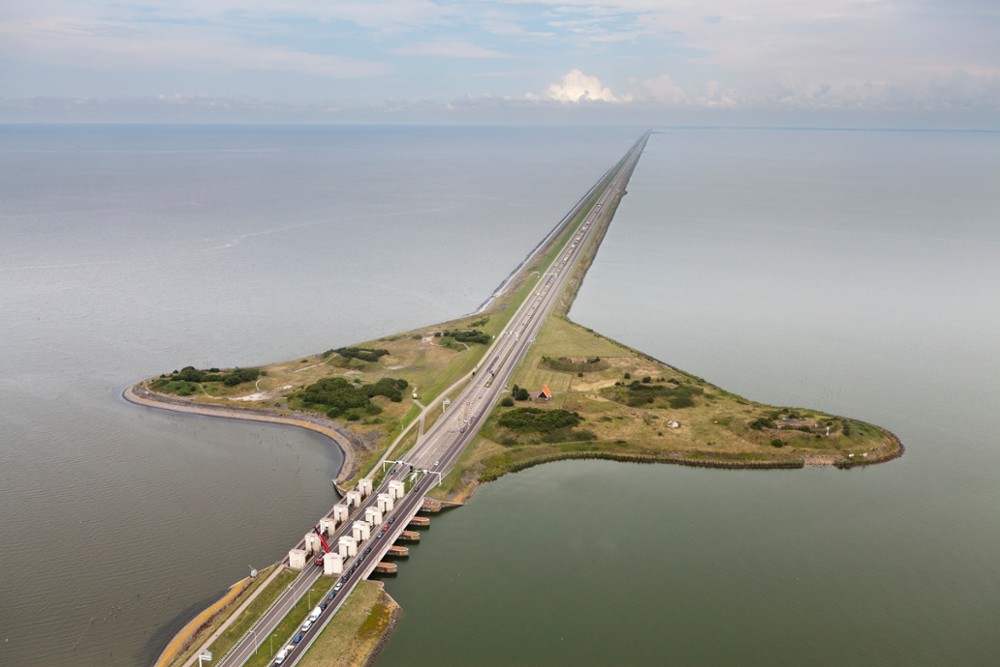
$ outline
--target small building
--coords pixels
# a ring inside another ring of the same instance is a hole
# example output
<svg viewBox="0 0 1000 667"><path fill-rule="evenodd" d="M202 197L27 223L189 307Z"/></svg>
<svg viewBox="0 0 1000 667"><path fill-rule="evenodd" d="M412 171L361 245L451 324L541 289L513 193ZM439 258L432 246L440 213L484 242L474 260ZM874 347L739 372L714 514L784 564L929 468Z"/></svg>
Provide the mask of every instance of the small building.
<svg viewBox="0 0 1000 667"><path fill-rule="evenodd" d="M536 400L541 401L546 401L551 400L552 394L550 390L547 385L543 385L542 390L536 395Z"/></svg>

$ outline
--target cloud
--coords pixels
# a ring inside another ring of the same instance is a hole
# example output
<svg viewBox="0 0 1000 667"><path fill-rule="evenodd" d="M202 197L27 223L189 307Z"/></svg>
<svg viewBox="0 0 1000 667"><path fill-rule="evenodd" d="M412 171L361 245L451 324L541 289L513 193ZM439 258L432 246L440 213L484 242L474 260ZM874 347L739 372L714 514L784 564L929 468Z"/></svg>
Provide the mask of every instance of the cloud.
<svg viewBox="0 0 1000 667"><path fill-rule="evenodd" d="M392 55L423 56L428 56L454 58L506 58L505 54L478 46L469 42L444 40L442 41L415 43L405 45L391 50Z"/></svg>
<svg viewBox="0 0 1000 667"><path fill-rule="evenodd" d="M574 69L562 77L561 83L552 83L545 92L542 98L567 103L577 103L589 101L600 101L614 103L631 102L631 96L618 97L613 94L610 88L604 87L597 77L586 75L578 69Z"/></svg>
<svg viewBox="0 0 1000 667"><path fill-rule="evenodd" d="M55 18L22 23L0 22L0 53L16 59L31 59L36 62L57 64L72 62L75 67L115 70L158 68L182 68L191 70L296 72L333 79L351 79L371 77L387 70L386 64L330 54L316 53L284 46L252 46L230 36L198 26L155 24L138 27L132 24L108 21L86 21Z"/></svg>

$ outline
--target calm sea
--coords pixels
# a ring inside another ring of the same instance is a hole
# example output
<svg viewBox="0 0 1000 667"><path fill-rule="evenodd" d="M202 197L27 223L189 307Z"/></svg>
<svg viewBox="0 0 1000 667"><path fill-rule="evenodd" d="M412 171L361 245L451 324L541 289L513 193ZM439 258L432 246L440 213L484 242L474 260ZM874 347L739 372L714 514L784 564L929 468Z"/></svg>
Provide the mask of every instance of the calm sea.
<svg viewBox="0 0 1000 667"><path fill-rule="evenodd" d="M584 462L542 466L486 486L464 510L440 518L389 589L407 610L380 664L802 664L991 665L1000 660L1000 452L1000 307L1000 135L984 133L852 132L766 130L667 130L653 137L571 316L581 322L734 391L771 403L811 406L876 422L896 432L909 448L902 460L868 470L720 471ZM0 664L146 665L178 625L248 571L277 559L334 500L329 480L340 466L336 451L306 432L147 411L120 402L120 388L137 378L182 366L251 364L296 356L449 318L473 310L643 130L639 128L2 127L0 133L0 581Z"/></svg>
<svg viewBox="0 0 1000 667"><path fill-rule="evenodd" d="M652 138L570 316L577 321L745 396L779 405L810 406L875 422L896 432L908 447L903 459L866 470L719 471L595 462L559 463L518 473L483 488L464 509L439 517L389 590L406 610L378 665L1000 665L1000 213L1000 134L757 130L666 130Z"/></svg>
<svg viewBox="0 0 1000 667"><path fill-rule="evenodd" d="M289 358L451 318L474 310L642 131L634 128L586 129L89 126L63 127L0 127L0 602L0 665L148 665L175 629L251 569L276 561L335 500L330 480L340 467L339 453L319 438L296 430L161 413L124 404L119 392L135 379L188 365L247 365Z"/></svg>

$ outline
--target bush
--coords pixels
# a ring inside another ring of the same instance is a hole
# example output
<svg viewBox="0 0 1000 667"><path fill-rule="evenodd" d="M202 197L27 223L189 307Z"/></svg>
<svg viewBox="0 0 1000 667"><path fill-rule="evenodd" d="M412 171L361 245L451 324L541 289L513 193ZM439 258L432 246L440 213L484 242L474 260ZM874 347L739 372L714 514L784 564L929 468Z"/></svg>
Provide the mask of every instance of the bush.
<svg viewBox="0 0 1000 667"><path fill-rule="evenodd" d="M762 417L755 420L749 424L749 428L754 430L773 429L775 426L774 422L766 418Z"/></svg>
<svg viewBox="0 0 1000 667"><path fill-rule="evenodd" d="M388 355L389 351L385 349L381 349L353 347L346 347L333 350L339 355L347 359L357 358L363 361L372 362L377 362L380 357Z"/></svg>
<svg viewBox="0 0 1000 667"><path fill-rule="evenodd" d="M784 446L784 442L780 439L778 438L773 438L769 441L771 445L776 448L780 448Z"/></svg>
<svg viewBox="0 0 1000 667"><path fill-rule="evenodd" d="M508 396L503 398L499 404L503 407L514 407L514 399Z"/></svg>
<svg viewBox="0 0 1000 667"><path fill-rule="evenodd" d="M537 408L518 408L504 414L497 423L502 427L516 431L545 433L578 425L582 420L579 414L562 409L548 410Z"/></svg>
<svg viewBox="0 0 1000 667"><path fill-rule="evenodd" d="M631 379L631 375L629 372L625 372L623 377L627 380L630 379Z"/></svg>
<svg viewBox="0 0 1000 667"><path fill-rule="evenodd" d="M235 386L245 382L256 381L260 376L260 370L256 368L242 369L238 368L223 375L222 380L223 384L227 386Z"/></svg>
<svg viewBox="0 0 1000 667"><path fill-rule="evenodd" d="M695 405L693 398L688 395L681 395L670 398L669 403L670 407L676 409L680 409L692 407Z"/></svg>

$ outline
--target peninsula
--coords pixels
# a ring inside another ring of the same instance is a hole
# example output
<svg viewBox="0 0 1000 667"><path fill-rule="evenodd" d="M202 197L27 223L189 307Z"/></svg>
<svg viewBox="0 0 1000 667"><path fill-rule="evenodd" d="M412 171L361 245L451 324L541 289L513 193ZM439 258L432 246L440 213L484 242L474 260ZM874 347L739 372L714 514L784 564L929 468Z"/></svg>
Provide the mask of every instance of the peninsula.
<svg viewBox="0 0 1000 667"><path fill-rule="evenodd" d="M343 449L346 463L334 483L347 490L362 480L377 487L387 480L384 463L406 461L437 476L437 486L427 485L426 496L460 505L478 485L532 465L577 457L729 468L800 468L810 464L846 468L888 461L901 455L904 447L894 435L879 426L809 408L766 405L749 400L570 321L568 311L612 219L647 140L648 133L580 200L477 313L450 321L260 367L228 369L184 367L138 383L125 391L126 400L151 407L223 417L289 424L321 432ZM218 657L233 645L286 585L291 573L280 563L273 574L236 586L224 603L200 617L172 641L157 665L191 665L207 639ZM392 599L366 585L357 588L314 646L295 659L305 665L352 664L375 651L395 621ZM426 443L448 433L455 444L433 450ZM320 580L315 591L322 596L333 582ZM345 663L330 652L351 656Z"/></svg>

